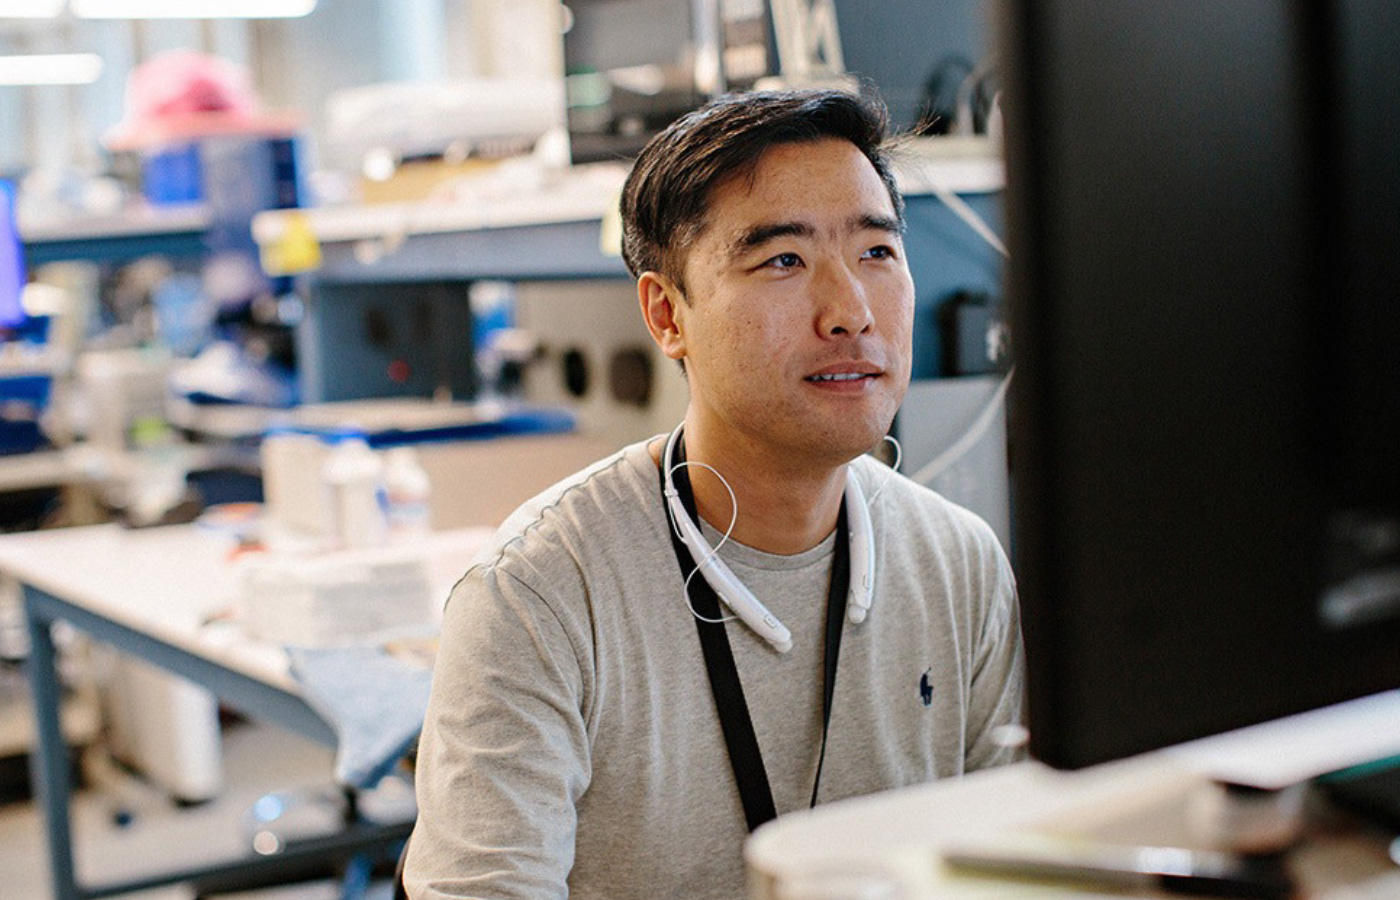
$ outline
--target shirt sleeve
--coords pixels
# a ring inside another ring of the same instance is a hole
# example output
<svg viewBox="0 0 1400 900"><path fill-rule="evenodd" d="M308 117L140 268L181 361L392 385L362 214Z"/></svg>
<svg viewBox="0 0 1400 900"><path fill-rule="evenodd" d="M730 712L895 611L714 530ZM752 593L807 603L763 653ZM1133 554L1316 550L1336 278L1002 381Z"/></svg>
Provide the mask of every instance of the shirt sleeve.
<svg viewBox="0 0 1400 900"><path fill-rule="evenodd" d="M574 857L577 801L588 786L591 768L583 707L585 684L578 653L561 621L541 596L513 576L490 566L473 569L455 588L446 609L429 705L419 745L415 778L419 810L405 865L405 888L414 900L449 897L501 900L564 898Z"/></svg>
<svg viewBox="0 0 1400 900"><path fill-rule="evenodd" d="M985 551L988 573L983 583L987 586L988 605L972 675L968 724L969 728L965 771L1006 764L1025 757L1023 745L1008 745L999 729L1023 724L1024 678L1024 652L1014 576L1005 555L993 537Z"/></svg>

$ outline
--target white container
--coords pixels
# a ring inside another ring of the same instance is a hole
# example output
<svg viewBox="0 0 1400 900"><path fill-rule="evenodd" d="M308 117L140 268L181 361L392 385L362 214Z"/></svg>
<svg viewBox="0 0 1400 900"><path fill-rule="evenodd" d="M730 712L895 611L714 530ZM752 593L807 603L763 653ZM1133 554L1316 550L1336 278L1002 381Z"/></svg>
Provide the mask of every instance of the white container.
<svg viewBox="0 0 1400 900"><path fill-rule="evenodd" d="M105 690L105 738L114 756L141 771L146 777L179 802L198 803L216 798L224 788L218 702L211 692L187 680L169 674L134 657L112 653L113 666Z"/></svg>
<svg viewBox="0 0 1400 900"><path fill-rule="evenodd" d="M389 538L391 542L403 542L422 537L431 531L431 482L414 449L408 446L390 448L386 453L383 479L385 508Z"/></svg>
<svg viewBox="0 0 1400 900"><path fill-rule="evenodd" d="M322 479L328 494L327 508L330 519L327 530L333 546L352 548L379 546L387 541L387 529L383 505L381 501L383 466L379 457L369 446L365 438L357 435L344 435L337 438L322 468Z"/></svg>
<svg viewBox="0 0 1400 900"><path fill-rule="evenodd" d="M330 646L383 638L432 626L437 620L437 604L426 548L386 547L377 549L308 554L251 553L240 560L244 620L250 634L266 640L301 646Z"/></svg>

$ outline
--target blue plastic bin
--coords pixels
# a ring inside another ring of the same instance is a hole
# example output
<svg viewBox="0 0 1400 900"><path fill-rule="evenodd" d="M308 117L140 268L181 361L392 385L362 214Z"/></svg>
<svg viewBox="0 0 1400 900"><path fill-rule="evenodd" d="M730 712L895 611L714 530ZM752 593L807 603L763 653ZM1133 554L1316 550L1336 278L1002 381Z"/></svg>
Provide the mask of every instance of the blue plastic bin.
<svg viewBox="0 0 1400 900"><path fill-rule="evenodd" d="M39 427L39 418L49 402L52 379L49 375L24 375L0 378L0 455L10 455L32 452L46 445L47 441Z"/></svg>

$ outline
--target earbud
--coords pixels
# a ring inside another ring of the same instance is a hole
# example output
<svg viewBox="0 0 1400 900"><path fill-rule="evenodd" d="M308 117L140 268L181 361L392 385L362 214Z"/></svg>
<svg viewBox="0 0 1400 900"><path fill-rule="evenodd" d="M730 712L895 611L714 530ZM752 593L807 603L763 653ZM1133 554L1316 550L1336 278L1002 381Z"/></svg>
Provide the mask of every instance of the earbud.
<svg viewBox="0 0 1400 900"><path fill-rule="evenodd" d="M849 467L845 492L847 523L850 551L850 580L848 606L848 618L853 623L859 624L865 620L872 604L874 579L873 528L863 491Z"/></svg>
<svg viewBox="0 0 1400 900"><path fill-rule="evenodd" d="M665 487L664 494L675 527L703 576L726 606L757 634L768 642L781 654L793 648L791 632L740 581L709 545L699 528L686 511L672 480L674 453L681 431L679 425L668 440L663 455ZM850 583L847 609L850 622L861 623L866 617L872 604L874 579L873 530L863 492L853 472L848 468L845 493L850 552Z"/></svg>
<svg viewBox="0 0 1400 900"><path fill-rule="evenodd" d="M686 511L678 495L668 491L667 500L681 537L700 569L701 574L714 590L722 602L756 633L767 641L780 653L787 653L792 647L791 632L741 583L733 573L713 551Z"/></svg>

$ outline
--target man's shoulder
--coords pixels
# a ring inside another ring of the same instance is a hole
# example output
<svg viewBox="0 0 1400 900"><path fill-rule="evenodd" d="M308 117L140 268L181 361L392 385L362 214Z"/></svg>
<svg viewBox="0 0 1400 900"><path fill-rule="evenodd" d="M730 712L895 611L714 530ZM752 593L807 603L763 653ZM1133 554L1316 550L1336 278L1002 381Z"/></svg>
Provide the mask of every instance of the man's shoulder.
<svg viewBox="0 0 1400 900"><path fill-rule="evenodd" d="M867 498L874 498L878 514L887 518L888 526L906 535L919 538L932 549L975 548L980 552L1000 552L1000 543L993 529L979 515L900 473L893 471L886 464L866 455L857 461L858 475Z"/></svg>
<svg viewBox="0 0 1400 900"><path fill-rule="evenodd" d="M1014 602L1014 578L1005 552L995 532L979 515L873 460L863 466L863 484L868 496L884 485L872 510L884 578L928 603L947 605L954 620L964 622L975 633L984 633L988 622L1000 621L1012 613Z"/></svg>
<svg viewBox="0 0 1400 900"><path fill-rule="evenodd" d="M659 496L655 472L645 441L628 446L563 479L521 504L498 528L491 542L474 558L471 567L508 565L512 559L530 559L536 567L550 557L567 556L586 546L599 548L640 525L652 492Z"/></svg>

